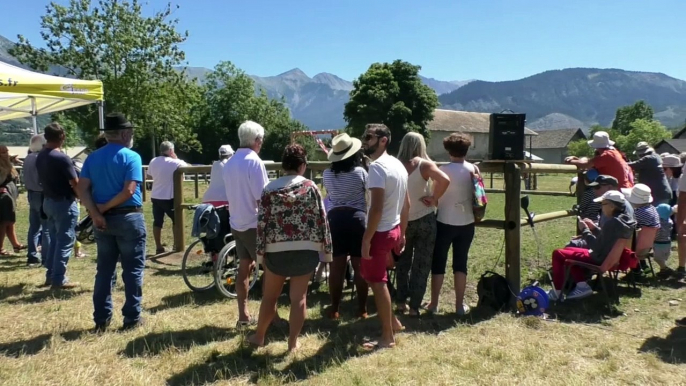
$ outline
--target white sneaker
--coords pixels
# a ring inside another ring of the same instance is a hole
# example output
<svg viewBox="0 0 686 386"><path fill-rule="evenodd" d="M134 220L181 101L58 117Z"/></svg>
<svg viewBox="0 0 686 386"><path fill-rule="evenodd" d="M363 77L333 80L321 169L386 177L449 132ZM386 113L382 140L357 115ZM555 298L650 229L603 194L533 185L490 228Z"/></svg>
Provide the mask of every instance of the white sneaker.
<svg viewBox="0 0 686 386"><path fill-rule="evenodd" d="M467 314L470 312L470 308L468 305L464 304L463 303L461 307L457 307L456 312L457 315L462 316Z"/></svg>
<svg viewBox="0 0 686 386"><path fill-rule="evenodd" d="M593 291L591 287L585 282L579 282L578 284L577 282L575 289L569 293L570 294L566 297L569 299L581 299L589 296L592 295Z"/></svg>
<svg viewBox="0 0 686 386"><path fill-rule="evenodd" d="M550 300L555 301L559 300L561 292L562 291L551 289L548 292L548 296Z"/></svg>

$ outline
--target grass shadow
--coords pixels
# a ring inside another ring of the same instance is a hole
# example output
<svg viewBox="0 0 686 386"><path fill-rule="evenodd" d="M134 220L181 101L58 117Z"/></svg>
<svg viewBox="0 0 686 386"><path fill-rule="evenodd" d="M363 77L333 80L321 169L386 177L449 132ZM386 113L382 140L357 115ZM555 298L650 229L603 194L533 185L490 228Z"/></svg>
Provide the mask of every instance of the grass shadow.
<svg viewBox="0 0 686 386"><path fill-rule="evenodd" d="M26 355L35 355L47 347L53 336L53 334L42 334L33 338L4 344L0 344L0 355L16 358ZM58 334L66 341L75 341L88 334L88 330L73 330Z"/></svg>
<svg viewBox="0 0 686 386"><path fill-rule="evenodd" d="M674 327L665 338L656 336L646 339L638 351L648 353L652 352L665 363L674 364L682 364L686 363L686 328L680 327Z"/></svg>
<svg viewBox="0 0 686 386"><path fill-rule="evenodd" d="M180 266L178 269L172 269L157 267L150 267L149 270L153 270L155 271L150 274L153 276L171 277L172 276L182 276L182 271Z"/></svg>
<svg viewBox="0 0 686 386"><path fill-rule="evenodd" d="M196 345L204 345L212 342L230 339L237 333L235 329L222 328L211 326L205 326L199 329L176 331L171 331L159 333L152 333L142 337L139 337L129 342L125 348L120 354L131 358L136 357L159 355L162 351L173 349L178 352L185 351Z"/></svg>
<svg viewBox="0 0 686 386"><path fill-rule="evenodd" d="M216 303L225 300L215 289L211 289L203 292L187 292L166 296L162 298L160 304L151 308L146 310L152 314L165 310L182 307L190 305L203 305Z"/></svg>
<svg viewBox="0 0 686 386"><path fill-rule="evenodd" d="M8 300L8 304L29 304L40 303L49 300L67 300L82 295L82 294L92 292L91 290L82 289L70 290L57 290L47 289L41 291L35 292L28 296L15 299Z"/></svg>
<svg viewBox="0 0 686 386"><path fill-rule="evenodd" d="M22 294L24 290L27 285L26 283L21 283L8 287L0 287L0 301L12 297L17 296Z"/></svg>

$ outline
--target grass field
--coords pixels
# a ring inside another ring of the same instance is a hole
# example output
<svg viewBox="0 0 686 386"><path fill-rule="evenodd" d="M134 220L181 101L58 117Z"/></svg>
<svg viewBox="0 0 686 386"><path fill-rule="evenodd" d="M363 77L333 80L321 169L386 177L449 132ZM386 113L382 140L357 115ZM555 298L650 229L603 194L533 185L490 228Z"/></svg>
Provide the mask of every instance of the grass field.
<svg viewBox="0 0 686 386"><path fill-rule="evenodd" d="M365 337L376 337L379 322L375 316L363 321L353 319L354 304L347 295L340 322L332 322L321 316L330 299L325 289L308 297L309 313L298 353L286 354L286 331L271 331L266 348L252 350L245 345L245 336L234 329L237 314L234 302L212 292L194 295L184 284L180 273L180 258L177 254L148 260L144 288L145 327L125 333L113 331L98 336L88 333L92 325L92 291L95 268L93 246L85 246L88 258L70 261L68 272L70 280L81 283L80 289L56 293L36 287L44 281L44 268L25 268L25 255L0 259L0 385L190 385L211 384L234 385L250 384L271 385L293 382L316 385L446 385L465 384L494 385L571 385L604 384L669 385L686 384L686 329L674 326L674 319L686 316L686 290L668 282L639 287L638 293L623 289L622 301L614 313L604 309L602 295L551 307L549 320L517 317L511 314L494 315L478 310L463 318L455 317L451 282L446 283L441 303L442 314L417 318L401 317L408 330L398 336L396 349L368 353L358 348ZM567 218L536 225L540 249L530 228L522 229L522 282L538 278L549 265L551 250L564 245L573 233L573 219ZM501 230L479 229L470 255L467 303L476 305L476 284L480 274L489 269L504 272ZM570 208L575 201L570 197L531 196L531 211L541 213ZM539 189L566 190L569 180L568 176L540 178ZM491 194L487 218L502 218L503 196ZM21 241L25 239L27 205L24 195L20 197L18 229ZM115 311L113 326L120 327L123 292L120 282L114 295ZM248 307L257 316L259 296L255 293ZM285 296L279 310L282 317L289 317ZM172 246L170 222L165 227L165 240ZM146 202L146 216L151 234L150 205ZM193 186L188 183L186 198L192 202ZM148 252L155 251L150 233ZM675 251L669 264L676 265ZM678 305L670 306L669 301L678 299ZM186 225L190 235L190 213Z"/></svg>

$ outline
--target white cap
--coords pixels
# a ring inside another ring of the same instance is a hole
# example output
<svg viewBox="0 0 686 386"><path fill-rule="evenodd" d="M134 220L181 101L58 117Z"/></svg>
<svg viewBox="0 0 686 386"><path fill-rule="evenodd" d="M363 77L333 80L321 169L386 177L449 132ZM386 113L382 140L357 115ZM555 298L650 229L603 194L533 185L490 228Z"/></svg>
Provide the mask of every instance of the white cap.
<svg viewBox="0 0 686 386"><path fill-rule="evenodd" d="M638 205L647 204L653 202L653 198L651 194L651 189L647 185L639 183L632 188L626 188L620 189L625 196L628 202Z"/></svg>
<svg viewBox="0 0 686 386"><path fill-rule="evenodd" d="M601 196L593 200L595 202L600 202L605 200L610 201L612 201L616 203L623 204L625 203L625 195L618 191L610 190L612 191L608 191Z"/></svg>
<svg viewBox="0 0 686 386"><path fill-rule="evenodd" d="M611 141L608 133L603 131L599 131L593 134L593 139L588 141L588 144L592 147L596 149L601 149L608 148L614 145L614 141Z"/></svg>
<svg viewBox="0 0 686 386"><path fill-rule="evenodd" d="M230 145L222 145L219 149L219 155L222 156L232 156L234 153L234 151Z"/></svg>

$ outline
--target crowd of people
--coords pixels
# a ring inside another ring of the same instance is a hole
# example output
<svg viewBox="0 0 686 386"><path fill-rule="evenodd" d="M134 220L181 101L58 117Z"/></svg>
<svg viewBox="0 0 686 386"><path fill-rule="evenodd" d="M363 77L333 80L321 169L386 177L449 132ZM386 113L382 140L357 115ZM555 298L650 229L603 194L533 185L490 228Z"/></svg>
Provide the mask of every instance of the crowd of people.
<svg viewBox="0 0 686 386"><path fill-rule="evenodd" d="M686 279L686 240L678 239L677 235L686 232L674 224L683 227L684 213L678 214L678 204L686 199L686 179L681 178L684 155L658 154L645 142L638 142L634 153L638 160L630 162L616 148L606 132L595 132L588 144L596 150L593 158L567 157L566 162L585 170L579 221L579 235L571 240L567 246L553 252L552 263L553 289L548 293L551 298L558 299L569 282L565 283L565 260L573 260L590 263L599 266L602 273L621 267L635 252L639 264L629 272L633 280L642 280L651 268L647 260L652 257L659 267L658 278L682 280ZM589 273L580 267L573 267L570 272L575 287L565 296L573 300L589 296L593 289L586 281ZM679 240L679 260L676 269L669 268L667 261L671 254L672 240ZM634 183L634 173L638 173L638 183Z"/></svg>
<svg viewBox="0 0 686 386"><path fill-rule="evenodd" d="M239 147L235 152L228 144L219 147L219 158L212 166L210 183L202 202L230 209L229 223L239 262L236 287L238 313L237 328L256 327L248 342L257 346L264 345L267 331L275 323L286 323L277 313L276 304L287 279L290 283L289 350L294 350L306 316L307 286L318 266L331 264L329 318L339 319L341 299L348 266L352 266L357 296L356 317L367 318L368 290L372 290L381 327L380 339L368 344L369 348L395 346L394 334L404 328L395 313L437 313L450 248L452 256L456 314L463 315L471 311L464 301L469 251L475 234L473 179L480 174L478 167L465 159L471 144L469 136L454 132L442 141L451 162L440 167L428 157L423 136L410 132L402 138L397 158L386 152L392 139L390 129L382 124L368 124L361 140L342 133L333 138L328 158L331 163L322 178L323 191L305 176L309 154L298 144L287 145L282 156L283 176L270 182L260 154L266 130L257 122L247 121L238 127ZM30 207L29 245L25 247L9 234L14 231L15 213L4 209L16 200L16 174L6 149L0 146L1 213L0 232L6 232L16 251L27 247L29 264L40 263L47 268L45 285L59 290L75 287L65 273L75 240L75 229L79 216L78 198L92 219L97 249L97 269L93 295L95 331L107 330L113 315L112 293L117 263L121 264L125 295L123 329L134 328L142 324L141 307L147 233L142 207L141 185L144 181L140 156L132 150L134 126L122 114L108 114L98 148L88 156L79 172L63 150L65 131L56 123L46 126L44 134L31 139L31 155L26 158L24 175ZM675 223L682 224L685 216L677 211L679 199L686 201L686 180L679 182L682 162L677 155L657 155L645 142L636 147L637 162L627 162L606 133L597 132L588 144L597 150L593 159L570 157L566 161L585 169L585 190L580 210L580 235L553 253L553 288L548 295L558 300L565 286L564 261L570 259L596 264L607 272L632 252L629 242L640 229L636 251L643 260L652 249L662 277L685 277L686 244L680 247L679 267L672 271L667 265ZM173 219L173 173L187 164L177 158L172 142L162 142L159 156L151 161L147 173L152 178L153 232L157 254L165 251L160 237L165 215ZM263 295L257 319L248 308L249 276L254 269L263 269ZM583 298L593 292L583 271L572 270L575 287L566 297ZM388 288L387 267L395 265L397 273L397 289L394 300ZM423 303L430 276L430 302ZM634 170L639 172L639 183L634 185Z"/></svg>

